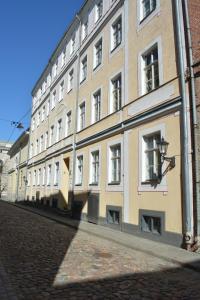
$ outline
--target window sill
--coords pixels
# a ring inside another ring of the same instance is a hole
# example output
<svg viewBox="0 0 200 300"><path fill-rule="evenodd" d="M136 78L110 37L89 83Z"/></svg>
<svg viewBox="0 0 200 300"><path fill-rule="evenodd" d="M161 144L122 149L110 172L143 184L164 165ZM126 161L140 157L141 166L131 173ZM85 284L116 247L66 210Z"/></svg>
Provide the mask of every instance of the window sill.
<svg viewBox="0 0 200 300"><path fill-rule="evenodd" d="M80 81L80 85L84 83L85 82L87 77L86 77Z"/></svg>
<svg viewBox="0 0 200 300"><path fill-rule="evenodd" d="M116 45L113 49L111 49L110 53L112 54L121 44L123 42L120 42L120 43Z"/></svg>
<svg viewBox="0 0 200 300"><path fill-rule="evenodd" d="M79 183L75 184L76 187L78 187L82 186L82 183Z"/></svg>
<svg viewBox="0 0 200 300"><path fill-rule="evenodd" d="M111 185L117 186L115 185L119 186L121 182L111 182L107 184L109 185L107 186L113 186Z"/></svg>
<svg viewBox="0 0 200 300"><path fill-rule="evenodd" d="M102 63L101 61L100 63L93 68L93 72L94 70L95 72Z"/></svg>
<svg viewBox="0 0 200 300"><path fill-rule="evenodd" d="M98 183L90 183L89 186L98 186Z"/></svg>
<svg viewBox="0 0 200 300"><path fill-rule="evenodd" d="M140 22L140 24L146 20L157 8L156 6L155 8L148 13Z"/></svg>
<svg viewBox="0 0 200 300"><path fill-rule="evenodd" d="M72 90L72 88L70 88L67 92L68 95Z"/></svg>

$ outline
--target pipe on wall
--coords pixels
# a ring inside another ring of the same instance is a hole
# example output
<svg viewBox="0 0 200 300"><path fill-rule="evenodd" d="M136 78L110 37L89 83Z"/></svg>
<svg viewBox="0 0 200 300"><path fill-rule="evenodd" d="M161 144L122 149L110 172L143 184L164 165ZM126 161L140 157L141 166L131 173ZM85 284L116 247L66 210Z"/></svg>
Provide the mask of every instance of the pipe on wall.
<svg viewBox="0 0 200 300"><path fill-rule="evenodd" d="M176 28L177 50L178 69L180 86L180 91L182 99L181 116L181 131L182 169L182 183L183 205L183 220L184 240L183 242L186 248L189 249L193 243L194 230L193 215L193 203L192 170L191 147L191 141L190 118L189 101L188 92L185 80L186 60L185 45L182 9L182 0L175 0L174 3Z"/></svg>

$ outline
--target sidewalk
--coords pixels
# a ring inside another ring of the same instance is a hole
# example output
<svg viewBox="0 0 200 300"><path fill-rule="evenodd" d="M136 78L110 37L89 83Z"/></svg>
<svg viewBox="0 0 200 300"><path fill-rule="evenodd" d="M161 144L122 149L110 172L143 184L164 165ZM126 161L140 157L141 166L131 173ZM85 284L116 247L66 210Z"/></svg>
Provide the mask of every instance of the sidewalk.
<svg viewBox="0 0 200 300"><path fill-rule="evenodd" d="M132 249L136 250L164 259L164 260L178 264L179 266L189 268L194 270L200 272L200 256L198 253L194 253L169 245L156 242L124 233L124 232L113 230L109 228L102 226L82 221L78 221L65 216L59 215L55 213L38 209L20 204L12 203L8 203L22 209L23 209L54 221L61 224L76 228L90 234L112 241Z"/></svg>

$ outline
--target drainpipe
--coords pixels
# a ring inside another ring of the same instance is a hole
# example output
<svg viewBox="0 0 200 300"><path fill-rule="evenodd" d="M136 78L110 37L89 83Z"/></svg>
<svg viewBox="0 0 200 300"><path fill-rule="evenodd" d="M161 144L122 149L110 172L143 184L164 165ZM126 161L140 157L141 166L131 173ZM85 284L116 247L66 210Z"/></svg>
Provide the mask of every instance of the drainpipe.
<svg viewBox="0 0 200 300"><path fill-rule="evenodd" d="M79 88L80 70L80 58L81 40L81 20L79 15L77 13L76 17L79 23L79 42L77 54L78 58L77 59L77 84L76 96L75 115L75 125L73 139L73 159L72 178L72 203L74 201L75 178L75 174L76 156L76 139L78 120L77 118L78 114L78 110L79 92ZM71 202L71 209L72 211L72 204Z"/></svg>
<svg viewBox="0 0 200 300"><path fill-rule="evenodd" d="M184 34L184 30L182 20L183 20L182 9L182 0L175 0L174 2L176 27L177 49L178 53L177 54L179 72L180 84L180 91L182 99L181 118L181 149L182 153L181 157L182 159L182 182L183 204L183 220L184 238L184 242L186 249L190 249L193 242L193 211L192 178L192 170L191 147L191 142L190 119L189 100L186 86L185 77L186 65L185 61L186 57L185 53Z"/></svg>
<svg viewBox="0 0 200 300"><path fill-rule="evenodd" d="M30 135L31 125L30 123L30 127L29 131L25 131L27 132L25 133L29 135L28 140L28 147L27 156L26 169L26 173L24 182L25 184L24 199L25 200L26 200L27 186L28 169L28 165L30 152Z"/></svg>
<svg viewBox="0 0 200 300"><path fill-rule="evenodd" d="M188 0L184 0L185 17L187 32L188 51L189 57L189 65L190 75L191 93L192 107L193 123L194 145L194 155L195 171L194 169L195 175L195 183L194 181L195 186L196 198L195 196L196 204L196 215L195 220L196 230L195 235L196 233L195 242L197 243L197 247L200 247L200 176L199 169L200 171L200 166L198 158L199 154L198 147L198 131L199 129L197 117L196 103L195 86L195 82L193 65L194 63L193 59L192 44L191 34L190 23L188 7Z"/></svg>
<svg viewBox="0 0 200 300"><path fill-rule="evenodd" d="M16 194L16 203L18 201L19 191L19 179L20 171L19 173L21 158L21 142L20 144L19 155L19 159L17 169L17 179Z"/></svg>

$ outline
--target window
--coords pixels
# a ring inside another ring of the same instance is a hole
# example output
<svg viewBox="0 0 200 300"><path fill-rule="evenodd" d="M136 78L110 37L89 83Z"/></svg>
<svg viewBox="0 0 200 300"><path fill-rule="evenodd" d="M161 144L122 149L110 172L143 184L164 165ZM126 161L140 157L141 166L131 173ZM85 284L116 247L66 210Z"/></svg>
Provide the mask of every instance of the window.
<svg viewBox="0 0 200 300"><path fill-rule="evenodd" d="M47 185L50 186L51 182L51 165L48 165L47 176Z"/></svg>
<svg viewBox="0 0 200 300"><path fill-rule="evenodd" d="M160 217L156 217L147 215L142 215L141 226L142 231L147 232L151 232L151 233L160 235L161 233L161 221Z"/></svg>
<svg viewBox="0 0 200 300"><path fill-rule="evenodd" d="M63 98L64 94L64 82L63 80L60 84L59 91L59 100L60 102Z"/></svg>
<svg viewBox="0 0 200 300"><path fill-rule="evenodd" d="M72 118L71 120L72 116L72 112L70 110L67 114L66 119L66 136L68 136L70 132L71 128Z"/></svg>
<svg viewBox="0 0 200 300"><path fill-rule="evenodd" d="M46 175L46 169L47 168L43 167L43 171L42 182L43 187L45 185Z"/></svg>
<svg viewBox="0 0 200 300"><path fill-rule="evenodd" d="M41 169L38 169L37 180L37 185L39 186L40 185L41 173Z"/></svg>
<svg viewBox="0 0 200 300"><path fill-rule="evenodd" d="M82 40L83 40L87 37L88 33L88 19L83 23L82 28Z"/></svg>
<svg viewBox="0 0 200 300"><path fill-rule="evenodd" d="M73 86L74 72L73 68L69 73L68 76L68 92L72 90Z"/></svg>
<svg viewBox="0 0 200 300"><path fill-rule="evenodd" d="M121 15L113 24L111 30L111 51L115 50L121 43L122 39L122 20Z"/></svg>
<svg viewBox="0 0 200 300"><path fill-rule="evenodd" d="M30 158L34 157L33 156L33 143L31 143L30 150Z"/></svg>
<svg viewBox="0 0 200 300"><path fill-rule="evenodd" d="M34 170L33 179L33 186L37 185L36 184L36 170Z"/></svg>
<svg viewBox="0 0 200 300"><path fill-rule="evenodd" d="M110 176L109 180L110 184L120 184L121 180L121 144L117 144L117 145L110 146L110 166L109 168L110 172Z"/></svg>
<svg viewBox="0 0 200 300"><path fill-rule="evenodd" d="M57 186L58 185L59 175L59 162L56 162L55 165L54 181L54 185Z"/></svg>
<svg viewBox="0 0 200 300"><path fill-rule="evenodd" d="M79 110L79 130L83 130L81 129L85 128L85 103L84 101L81 105L80 103Z"/></svg>
<svg viewBox="0 0 200 300"><path fill-rule="evenodd" d="M37 128L39 126L40 122L40 111L38 111L37 118Z"/></svg>
<svg viewBox="0 0 200 300"><path fill-rule="evenodd" d="M74 53L75 49L75 34L74 34L71 39L70 44L70 55L72 55Z"/></svg>
<svg viewBox="0 0 200 300"><path fill-rule="evenodd" d="M143 152L142 164L143 162L142 170L142 181L143 183L147 183L153 181L158 181L160 180L161 170L161 165L160 154L158 149L157 142L160 141L161 137L160 132L156 132L148 135L143 136L143 142L142 140L143 148L142 146Z"/></svg>
<svg viewBox="0 0 200 300"><path fill-rule="evenodd" d="M35 116L32 120L32 131L34 131L35 127Z"/></svg>
<svg viewBox="0 0 200 300"><path fill-rule="evenodd" d="M120 212L119 210L109 209L107 211L107 221L109 224L113 224L118 225L120 224Z"/></svg>
<svg viewBox="0 0 200 300"><path fill-rule="evenodd" d="M57 142L61 140L62 128L62 119L59 119L57 123L57 139L56 137Z"/></svg>
<svg viewBox="0 0 200 300"><path fill-rule="evenodd" d="M98 185L99 181L99 152L98 150L91 153L91 183L89 184L94 185Z"/></svg>
<svg viewBox="0 0 200 300"><path fill-rule="evenodd" d="M29 186L31 185L31 172L28 173L27 186Z"/></svg>
<svg viewBox="0 0 200 300"><path fill-rule="evenodd" d="M41 121L43 122L45 118L45 106L43 106L42 110Z"/></svg>
<svg viewBox="0 0 200 300"><path fill-rule="evenodd" d="M46 150L48 145L48 131L46 131L45 136L44 146L44 150Z"/></svg>
<svg viewBox="0 0 200 300"><path fill-rule="evenodd" d="M50 99L48 99L47 104L46 116L50 115L49 114L50 108Z"/></svg>
<svg viewBox="0 0 200 300"><path fill-rule="evenodd" d="M54 79L57 75L58 64L56 61L53 67L53 77Z"/></svg>
<svg viewBox="0 0 200 300"><path fill-rule="evenodd" d="M111 112L114 112L120 109L121 109L122 96L121 95L122 93L121 88L122 90L121 83L121 74L120 74L115 77L115 78L111 80Z"/></svg>
<svg viewBox="0 0 200 300"><path fill-rule="evenodd" d="M95 20L96 22L102 17L103 13L103 0L100 0L96 5L96 9Z"/></svg>
<svg viewBox="0 0 200 300"><path fill-rule="evenodd" d="M44 81L42 87L42 93L43 95L46 91L46 81Z"/></svg>
<svg viewBox="0 0 200 300"><path fill-rule="evenodd" d="M54 125L52 125L50 129L50 133L49 146L53 145L54 139Z"/></svg>
<svg viewBox="0 0 200 300"><path fill-rule="evenodd" d="M43 134L40 138L40 148L39 152L42 152L43 150L43 148L44 144L43 146L44 142Z"/></svg>
<svg viewBox="0 0 200 300"><path fill-rule="evenodd" d="M39 152L39 140L37 138L36 143L35 154L36 156Z"/></svg>
<svg viewBox="0 0 200 300"><path fill-rule="evenodd" d="M52 95L51 109L53 109L55 107L56 97L56 91L54 91Z"/></svg>
<svg viewBox="0 0 200 300"><path fill-rule="evenodd" d="M101 116L101 90L98 90L93 96L93 111L92 122L94 123L100 120Z"/></svg>
<svg viewBox="0 0 200 300"><path fill-rule="evenodd" d="M80 81L82 82L86 79L87 75L87 56L85 56L83 60L81 62L81 76Z"/></svg>
<svg viewBox="0 0 200 300"><path fill-rule="evenodd" d="M66 57L66 50L63 50L61 56L61 68L65 65Z"/></svg>
<svg viewBox="0 0 200 300"><path fill-rule="evenodd" d="M76 184L78 185L82 185L83 173L83 155L79 155L81 156L77 156L77 165L76 180Z"/></svg>
<svg viewBox="0 0 200 300"><path fill-rule="evenodd" d="M94 48L94 69L95 69L101 64L102 60L102 39L100 39L96 44Z"/></svg>
<svg viewBox="0 0 200 300"><path fill-rule="evenodd" d="M156 0L142 0L141 3L141 20L142 20L149 16L156 8Z"/></svg>
<svg viewBox="0 0 200 300"><path fill-rule="evenodd" d="M144 54L143 55L142 57L143 61L143 79L144 77L143 86L143 92L146 93L150 92L151 91L159 86L159 74L158 55L158 49L157 44L156 44Z"/></svg>

